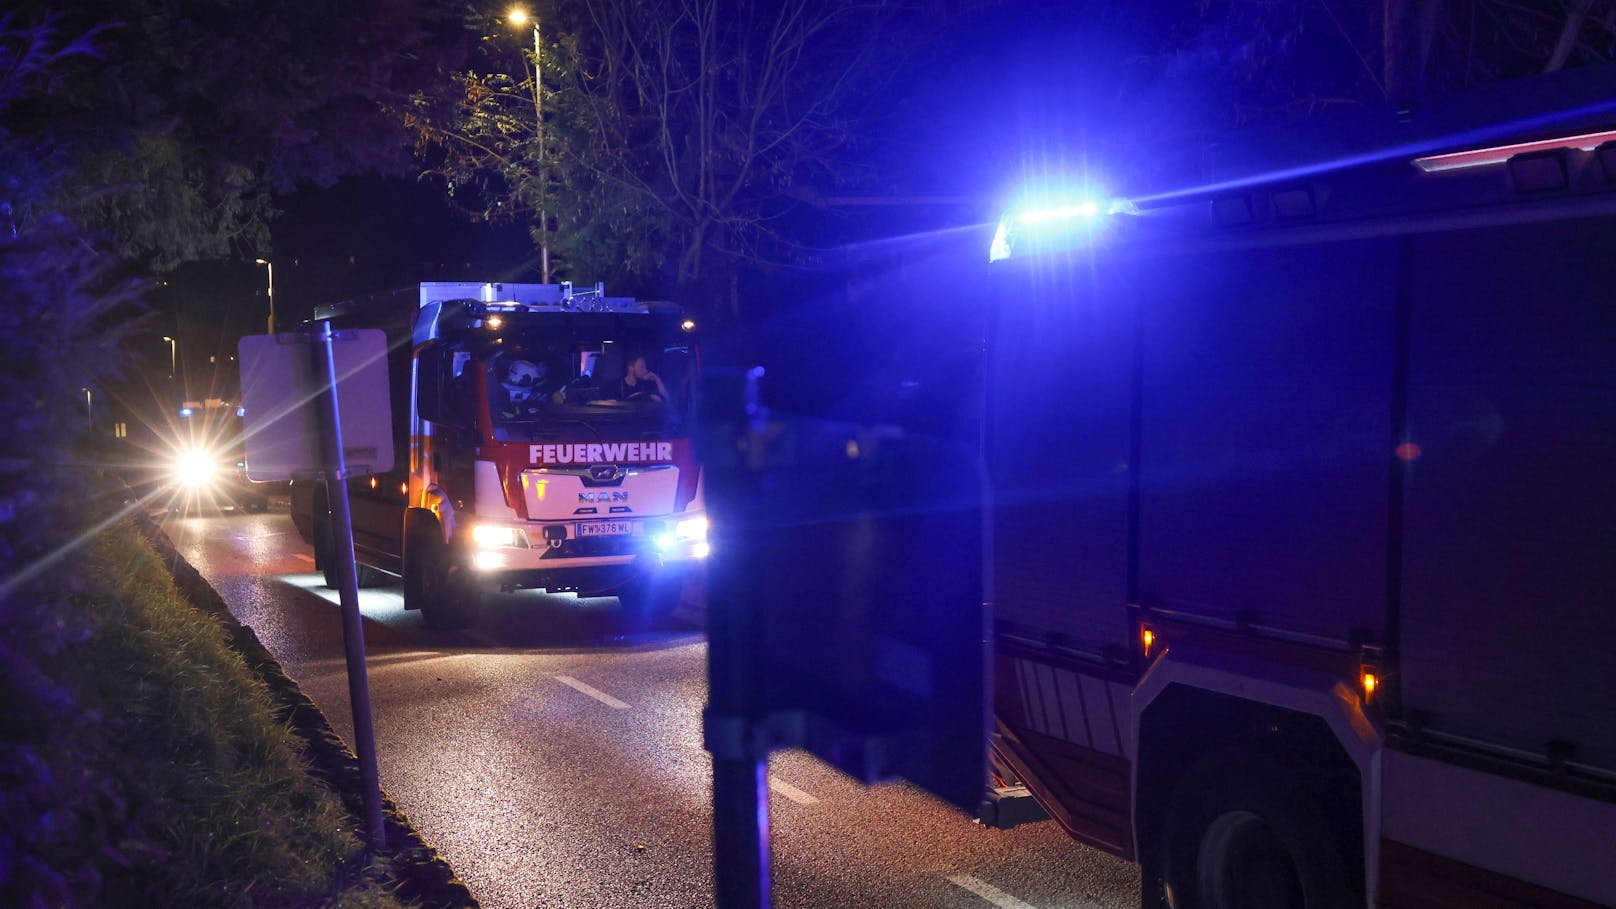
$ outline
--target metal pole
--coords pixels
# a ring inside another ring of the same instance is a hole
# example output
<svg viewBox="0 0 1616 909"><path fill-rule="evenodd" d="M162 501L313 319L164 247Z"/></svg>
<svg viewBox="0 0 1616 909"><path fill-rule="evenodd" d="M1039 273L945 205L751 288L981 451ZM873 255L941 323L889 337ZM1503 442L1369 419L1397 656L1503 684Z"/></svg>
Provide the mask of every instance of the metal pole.
<svg viewBox="0 0 1616 909"><path fill-rule="evenodd" d="M268 306L267 333L273 335L275 330L274 290L273 275L273 265L271 261L262 258L258 258L254 261L267 267L267 292Z"/></svg>
<svg viewBox="0 0 1616 909"><path fill-rule="evenodd" d="M533 91L536 117L536 138L538 142L540 195L540 206L539 211L541 255L541 281L547 285L550 281L550 271L548 251L548 231L545 201L547 190L546 156L543 140L541 69L541 36L537 17L535 17L533 28L534 50Z"/></svg>
<svg viewBox="0 0 1616 909"><path fill-rule="evenodd" d="M339 408L336 391L337 375L330 322L320 321L313 335L314 370L320 398L322 459L332 526L332 554L336 559L345 651L356 748L363 786L367 843L374 852L386 847L382 810L362 626L357 596L357 578Z"/></svg>
<svg viewBox="0 0 1616 909"><path fill-rule="evenodd" d="M730 506L716 531L716 555L708 607L708 655L709 699L705 719L706 744L713 757L714 884L717 909L767 909L771 905L769 819L767 780L768 739L761 691L763 674L756 657L760 650L760 580L767 567L757 563L757 509L762 497L760 463L750 463L709 471L714 499ZM731 386L704 396L713 407L702 421L716 430L711 447L726 446L734 453L737 435L751 433L751 422L759 416L757 384L761 369L747 372L744 390ZM762 445L761 433L752 442Z"/></svg>

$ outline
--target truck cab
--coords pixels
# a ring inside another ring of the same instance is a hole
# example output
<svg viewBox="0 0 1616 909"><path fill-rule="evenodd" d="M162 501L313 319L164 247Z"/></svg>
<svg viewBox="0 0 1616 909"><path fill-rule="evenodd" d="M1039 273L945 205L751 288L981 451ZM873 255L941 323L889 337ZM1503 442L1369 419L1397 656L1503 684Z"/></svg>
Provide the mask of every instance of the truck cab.
<svg viewBox="0 0 1616 909"><path fill-rule="evenodd" d="M470 622L484 591L529 588L618 597L625 609L640 613L664 612L677 604L687 576L709 553L706 518L689 426L698 361L694 322L672 304L608 297L601 286L576 292L570 284L431 283L402 292L323 308L315 313L341 326L388 329L396 450L409 452L390 475L349 479L356 555L364 582L402 576L406 609L421 609L432 626L451 627ZM322 568L330 562L323 496L311 487L304 522Z"/></svg>

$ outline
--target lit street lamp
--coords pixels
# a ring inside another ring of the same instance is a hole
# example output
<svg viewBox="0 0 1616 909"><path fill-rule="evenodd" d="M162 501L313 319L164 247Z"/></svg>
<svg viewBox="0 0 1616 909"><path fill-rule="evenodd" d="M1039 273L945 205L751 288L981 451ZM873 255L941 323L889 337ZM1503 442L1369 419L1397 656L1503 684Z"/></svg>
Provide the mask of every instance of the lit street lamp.
<svg viewBox="0 0 1616 909"><path fill-rule="evenodd" d="M535 133L538 145L540 200L539 219L540 223L541 281L548 284L550 280L547 234L548 230L546 213L543 200L547 185L545 166L546 157L543 142L543 122L540 71L541 42L538 18L532 17L522 7L512 7L507 15L507 21L519 28L531 21L534 55L532 77L532 88L536 122Z"/></svg>
<svg viewBox="0 0 1616 909"><path fill-rule="evenodd" d="M266 266L268 277L268 288L267 293L269 306L268 325L268 334L275 334L274 296L273 273L273 266L271 261L261 258L256 258L254 263Z"/></svg>
<svg viewBox="0 0 1616 909"><path fill-rule="evenodd" d="M163 335L162 340L169 343L171 348L171 362L170 381L174 382L177 372L177 342L175 338Z"/></svg>

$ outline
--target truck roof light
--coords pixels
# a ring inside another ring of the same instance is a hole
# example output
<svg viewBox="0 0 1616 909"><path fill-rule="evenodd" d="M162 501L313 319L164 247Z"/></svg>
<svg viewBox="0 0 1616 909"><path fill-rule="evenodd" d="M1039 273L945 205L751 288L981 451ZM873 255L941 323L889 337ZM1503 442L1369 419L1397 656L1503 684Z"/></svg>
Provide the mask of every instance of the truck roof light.
<svg viewBox="0 0 1616 909"><path fill-rule="evenodd" d="M1564 137L1427 156L1414 159L1412 164L1423 172L1431 173L1503 163L1518 154L1567 149L1591 151L1607 141L1616 140L1616 130Z"/></svg>
<svg viewBox="0 0 1616 909"><path fill-rule="evenodd" d="M1016 205L999 222L990 249L989 262L1009 258L1018 239L1033 237L1047 240L1084 242L1103 229L1110 215L1138 213L1136 207L1128 199L1113 199L1100 194L1079 193L1069 195L1041 196Z"/></svg>

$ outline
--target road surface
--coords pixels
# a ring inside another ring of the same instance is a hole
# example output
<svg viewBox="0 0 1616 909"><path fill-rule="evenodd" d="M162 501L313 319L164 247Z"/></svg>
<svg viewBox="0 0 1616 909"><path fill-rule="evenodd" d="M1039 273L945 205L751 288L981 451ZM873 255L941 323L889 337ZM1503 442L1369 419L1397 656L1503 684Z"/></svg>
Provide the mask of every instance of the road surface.
<svg viewBox="0 0 1616 909"><path fill-rule="evenodd" d="M428 631L395 586L361 590L382 786L489 909L711 906L710 762L701 745L700 715L705 699L705 642L698 629L679 627L632 634L603 616L598 603L520 593L496 597L473 629L450 633ZM775 754L770 767L775 906L785 909L884 907L1119 909L1137 906L1138 876L1134 866L1073 842L1050 821L1000 831L987 828L905 784L866 788L804 753ZM165 525L176 544L351 743L352 736L336 593L321 586L310 552L284 513L175 517Z"/></svg>

